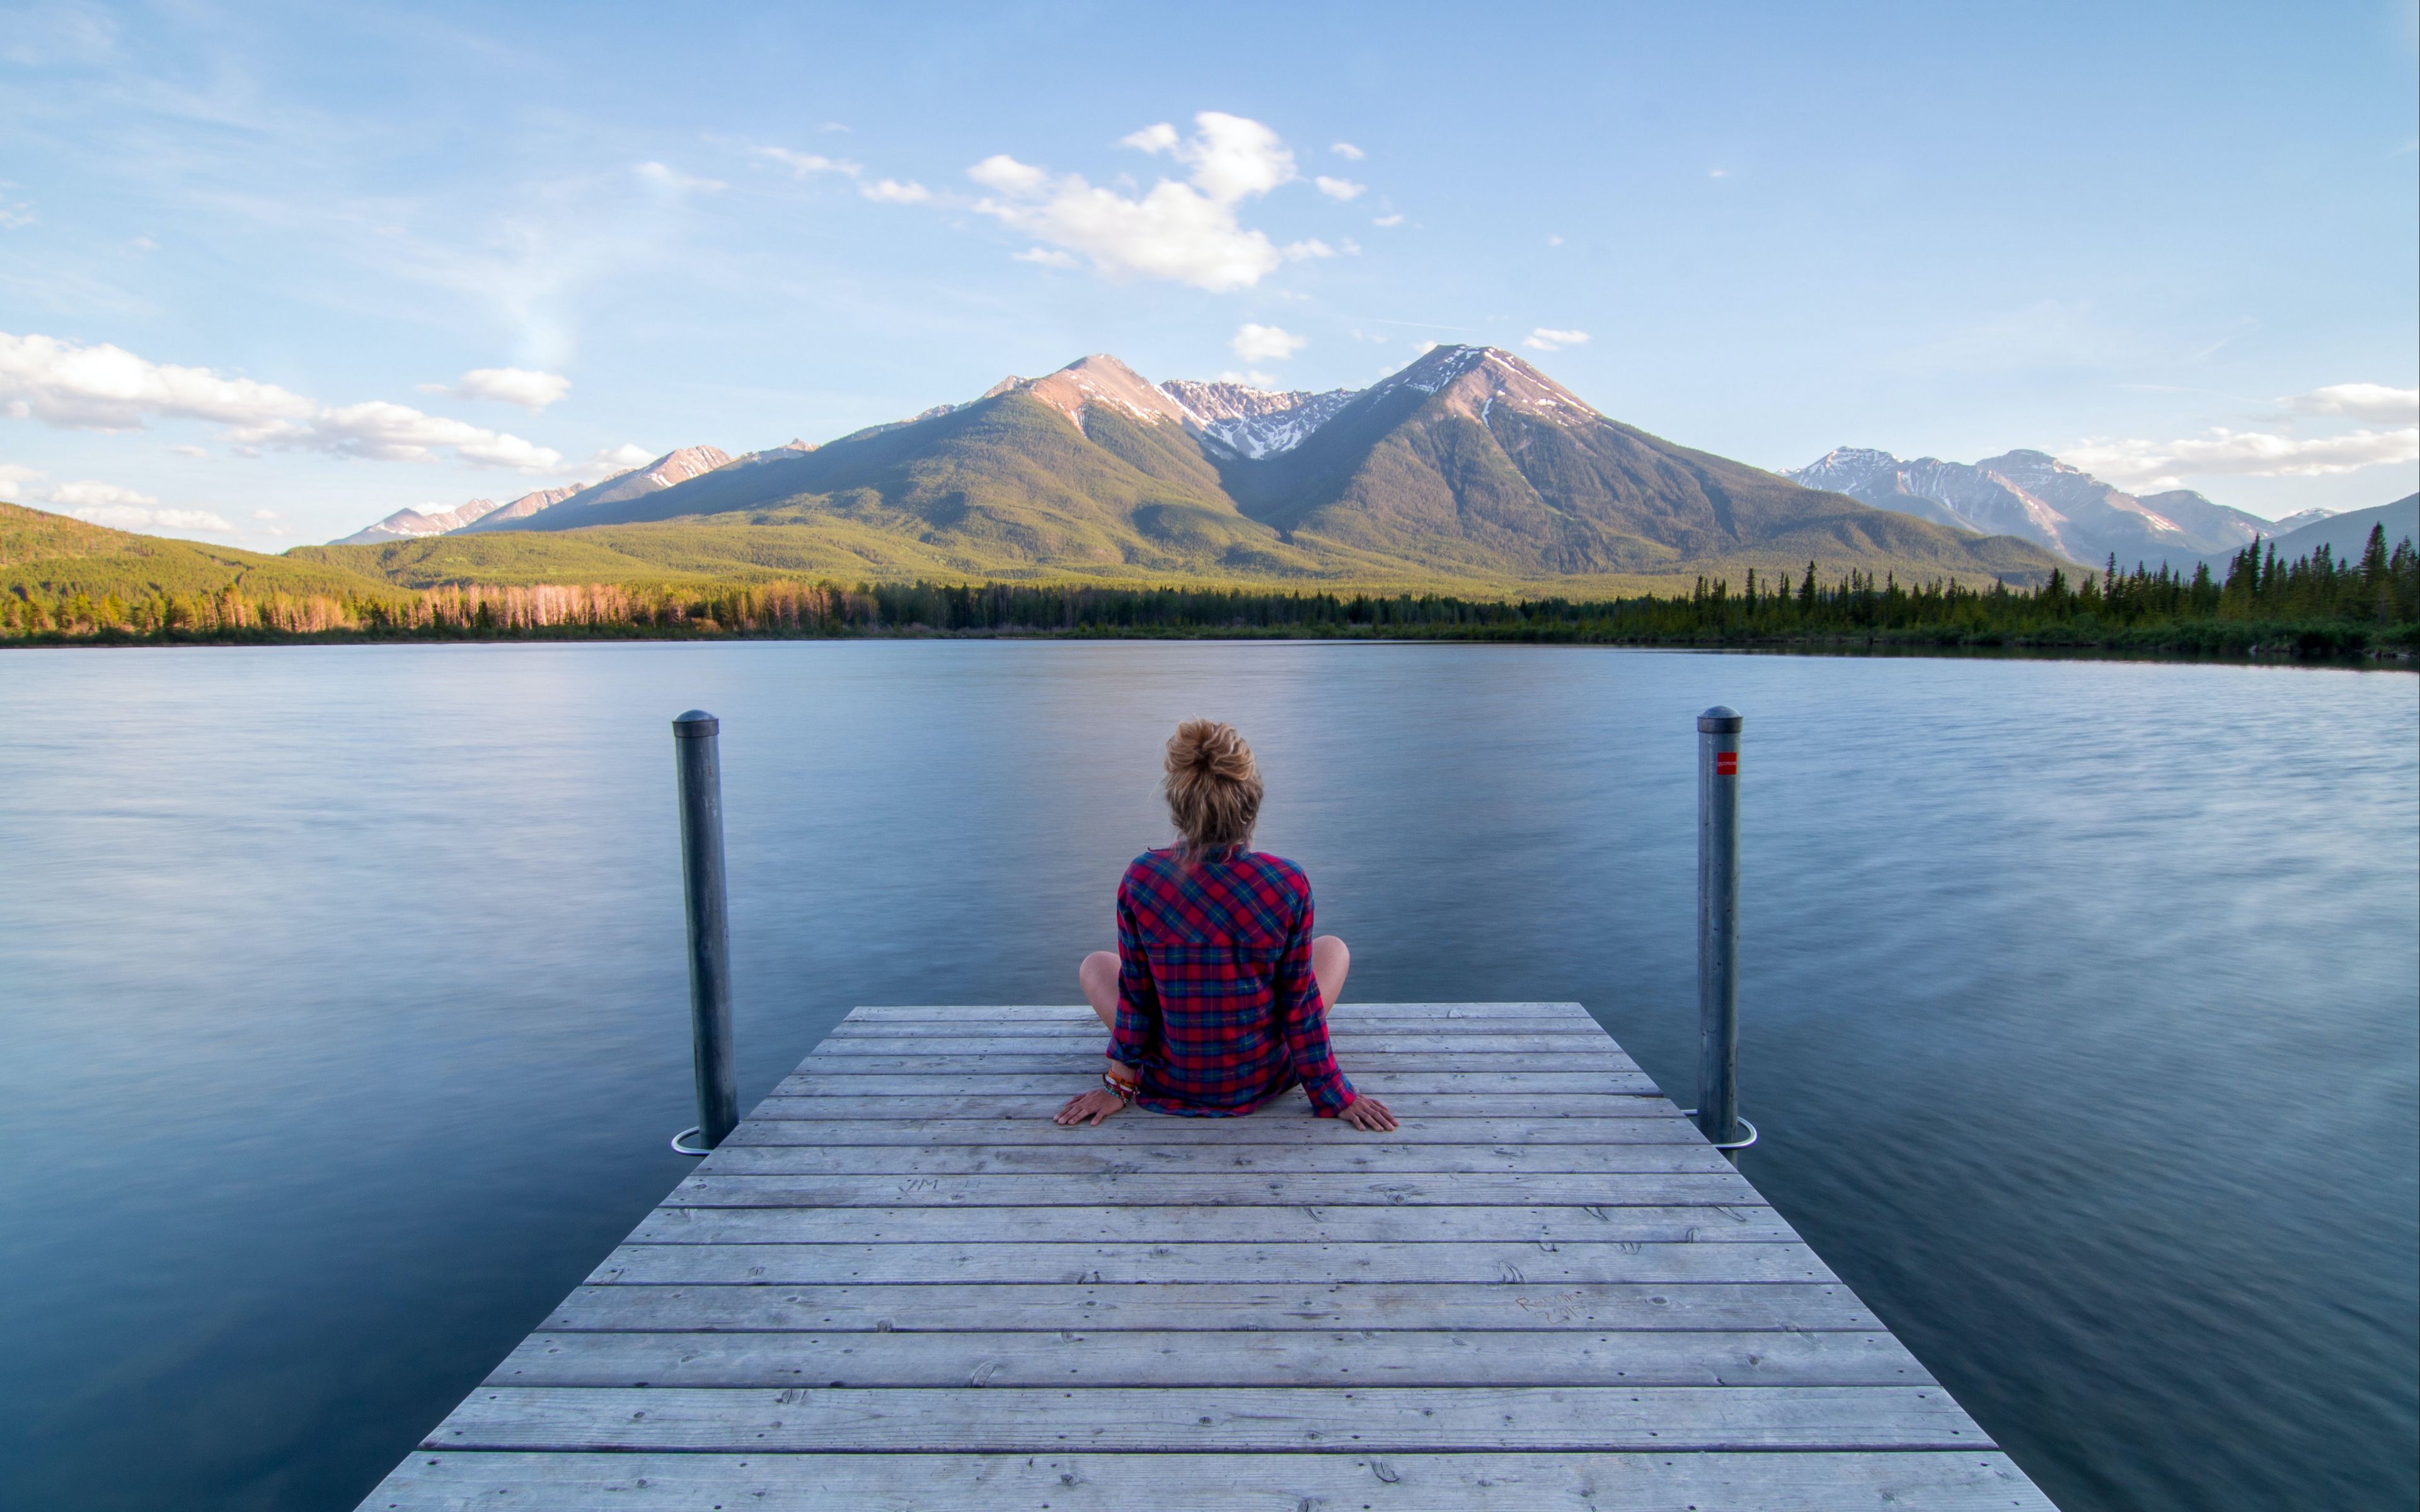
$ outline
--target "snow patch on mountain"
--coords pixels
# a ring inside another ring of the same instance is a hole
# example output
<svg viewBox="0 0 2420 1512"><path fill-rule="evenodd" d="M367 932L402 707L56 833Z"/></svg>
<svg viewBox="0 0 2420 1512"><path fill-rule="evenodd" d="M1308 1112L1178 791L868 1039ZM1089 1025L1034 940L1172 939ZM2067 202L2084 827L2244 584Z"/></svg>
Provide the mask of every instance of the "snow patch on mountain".
<svg viewBox="0 0 2420 1512"><path fill-rule="evenodd" d="M1162 383L1159 388L1195 417L1194 427L1200 435L1239 455L1257 461L1295 448L1358 394L1355 391L1269 391L1236 383L1179 379Z"/></svg>

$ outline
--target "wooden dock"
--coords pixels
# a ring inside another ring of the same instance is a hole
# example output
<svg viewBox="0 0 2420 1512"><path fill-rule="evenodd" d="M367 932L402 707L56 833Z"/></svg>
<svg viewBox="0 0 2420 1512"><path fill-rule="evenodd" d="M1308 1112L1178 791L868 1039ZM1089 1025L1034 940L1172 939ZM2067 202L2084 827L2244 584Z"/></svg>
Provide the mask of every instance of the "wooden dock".
<svg viewBox="0 0 2420 1512"><path fill-rule="evenodd" d="M361 1504L368 1511L618 1508L1098 1512L1649 1508L2049 1508L2050 1503L1577 1004L1344 1004L1332 1018L1341 1064L1404 1120L1387 1136L1312 1118L1297 1093L1246 1119L1181 1119L1133 1109L1094 1129L1058 1129L1049 1115L1098 1075L1103 1031L1083 1007L858 1009Z"/></svg>

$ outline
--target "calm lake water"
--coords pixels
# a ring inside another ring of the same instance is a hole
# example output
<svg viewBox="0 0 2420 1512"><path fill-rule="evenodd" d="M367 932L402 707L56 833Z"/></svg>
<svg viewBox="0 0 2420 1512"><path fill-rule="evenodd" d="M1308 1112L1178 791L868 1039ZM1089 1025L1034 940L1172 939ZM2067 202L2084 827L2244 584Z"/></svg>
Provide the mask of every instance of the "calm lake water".
<svg viewBox="0 0 2420 1512"><path fill-rule="evenodd" d="M101 1508L349 1508L687 1171L664 1140L691 1119L669 717L694 704L722 717L744 1107L858 1003L1073 1000L1076 959L1110 941L1109 896L1124 861L1165 831L1154 787L1160 742L1180 716L1228 717L1255 742L1270 788L1261 842L1309 868L1324 925L1354 943L1353 997L1578 999L1684 1100L1694 1072L1694 713L1721 701L1745 712L1743 1104L1765 1133L1745 1171L2065 1508L2405 1507L2414 1504L2420 907L2420 680L2405 673L2027 661L1794 658L1548 648L922 643L25 652L0 656L0 1506Z"/></svg>

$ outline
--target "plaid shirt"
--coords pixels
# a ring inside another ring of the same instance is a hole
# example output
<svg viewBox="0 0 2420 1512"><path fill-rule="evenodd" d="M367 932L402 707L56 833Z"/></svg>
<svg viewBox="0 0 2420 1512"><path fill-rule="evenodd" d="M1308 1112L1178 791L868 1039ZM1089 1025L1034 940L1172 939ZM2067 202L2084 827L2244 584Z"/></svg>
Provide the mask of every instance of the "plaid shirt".
<svg viewBox="0 0 2420 1512"><path fill-rule="evenodd" d="M1137 1103L1158 1111L1193 1116L1244 1115L1298 1082L1321 1117L1333 1117L1350 1105L1357 1095L1333 1060L1322 998L1311 968L1312 895L1306 875L1290 861L1238 847L1202 855L1188 865L1176 850L1148 851L1130 865L1117 891L1120 969L1119 1007L1108 1056L1142 1074Z"/></svg>

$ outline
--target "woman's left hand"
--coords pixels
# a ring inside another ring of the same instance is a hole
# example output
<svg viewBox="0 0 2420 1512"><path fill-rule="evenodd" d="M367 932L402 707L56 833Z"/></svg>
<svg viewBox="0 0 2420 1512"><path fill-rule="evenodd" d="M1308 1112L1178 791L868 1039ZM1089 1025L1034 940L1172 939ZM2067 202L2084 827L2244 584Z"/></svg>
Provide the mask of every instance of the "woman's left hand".
<svg viewBox="0 0 2420 1512"><path fill-rule="evenodd" d="M1117 1093L1103 1088L1082 1093L1072 1099L1055 1116L1054 1121L1061 1126L1096 1125L1109 1117L1122 1111L1127 1104Z"/></svg>

